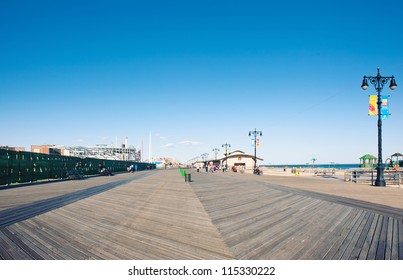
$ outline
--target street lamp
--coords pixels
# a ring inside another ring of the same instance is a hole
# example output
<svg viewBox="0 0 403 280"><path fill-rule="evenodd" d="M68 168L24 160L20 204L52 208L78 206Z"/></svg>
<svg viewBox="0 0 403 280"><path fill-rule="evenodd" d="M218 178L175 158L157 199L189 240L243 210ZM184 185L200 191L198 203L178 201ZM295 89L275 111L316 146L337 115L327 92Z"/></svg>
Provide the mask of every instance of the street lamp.
<svg viewBox="0 0 403 280"><path fill-rule="evenodd" d="M382 128L381 107L382 103L381 98L381 92L385 84L390 80L389 88L392 90L396 89L397 85L394 76L385 77L380 75L379 67L377 70L377 76L364 76L361 87L365 91L368 87L368 80L374 86L377 91L377 95L378 123L378 154L377 177L375 182L375 186L387 186L384 178L384 169L382 159Z"/></svg>
<svg viewBox="0 0 403 280"><path fill-rule="evenodd" d="M312 168L314 168L314 165L317 159L315 158L313 158L311 159L312 163Z"/></svg>
<svg viewBox="0 0 403 280"><path fill-rule="evenodd" d="M215 148L212 150L215 154L215 160L217 160L217 155L220 150L217 148Z"/></svg>
<svg viewBox="0 0 403 280"><path fill-rule="evenodd" d="M257 132L256 127L254 131L249 131L249 136L254 136L254 167L253 171L254 175L256 171L256 161L257 163L256 154L256 148L257 136L262 136L262 131L258 131Z"/></svg>
<svg viewBox="0 0 403 280"><path fill-rule="evenodd" d="M224 155L226 156L226 167L227 165L227 160L228 152L228 148L232 146L231 145L227 143L223 144L222 143L222 147L226 149L224 149L225 151Z"/></svg>
<svg viewBox="0 0 403 280"><path fill-rule="evenodd" d="M206 160L209 154L208 153L204 153L200 155L200 156L204 162Z"/></svg>

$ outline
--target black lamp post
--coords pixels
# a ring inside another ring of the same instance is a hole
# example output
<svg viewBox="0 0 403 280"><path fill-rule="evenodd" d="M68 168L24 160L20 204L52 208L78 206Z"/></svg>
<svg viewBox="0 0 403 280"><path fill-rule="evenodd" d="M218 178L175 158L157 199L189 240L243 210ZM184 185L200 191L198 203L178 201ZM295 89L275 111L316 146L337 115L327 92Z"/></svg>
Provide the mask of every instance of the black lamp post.
<svg viewBox="0 0 403 280"><path fill-rule="evenodd" d="M262 131L258 131L257 132L256 127L254 131L249 131L249 136L254 136L254 167L253 171L254 175L256 171L256 161L257 163L256 154L256 144L257 136L262 136Z"/></svg>
<svg viewBox="0 0 403 280"><path fill-rule="evenodd" d="M394 76L387 77L381 76L378 67L377 72L377 76L364 76L363 81L361 87L365 91L368 87L368 81L373 84L377 92L378 126L378 158L377 173L377 177L375 182L375 186L387 186L384 178L384 169L382 159L382 128L381 107L382 103L381 98L381 92L385 84L390 80L389 89L394 90L397 86Z"/></svg>
<svg viewBox="0 0 403 280"><path fill-rule="evenodd" d="M200 155L200 156L204 162L206 160L208 155L210 155L208 153L204 153Z"/></svg>
<svg viewBox="0 0 403 280"><path fill-rule="evenodd" d="M225 148L226 163L227 166L228 149L230 146L231 148L231 145L227 143L221 145L223 146L221 147Z"/></svg>

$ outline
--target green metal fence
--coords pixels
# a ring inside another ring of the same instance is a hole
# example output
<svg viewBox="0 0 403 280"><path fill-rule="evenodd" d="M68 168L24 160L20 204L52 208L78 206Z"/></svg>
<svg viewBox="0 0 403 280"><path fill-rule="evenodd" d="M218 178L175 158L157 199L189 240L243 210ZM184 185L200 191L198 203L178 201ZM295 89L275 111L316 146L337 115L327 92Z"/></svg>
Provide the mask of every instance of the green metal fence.
<svg viewBox="0 0 403 280"><path fill-rule="evenodd" d="M0 149L0 185L6 185L14 183L32 182L40 180L67 178L69 173L74 170L83 175L93 175L99 173L99 164L103 164L110 172L121 172L126 171L131 164L137 164L138 171L157 168L154 164L139 162L108 160L89 158L83 158L44 154L27 152L15 151Z"/></svg>

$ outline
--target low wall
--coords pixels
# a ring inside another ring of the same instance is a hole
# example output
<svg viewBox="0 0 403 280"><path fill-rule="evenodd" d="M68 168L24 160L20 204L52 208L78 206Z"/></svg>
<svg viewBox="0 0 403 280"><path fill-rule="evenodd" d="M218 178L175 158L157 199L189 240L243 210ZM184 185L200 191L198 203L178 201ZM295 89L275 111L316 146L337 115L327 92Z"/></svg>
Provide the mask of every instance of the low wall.
<svg viewBox="0 0 403 280"><path fill-rule="evenodd" d="M0 185L8 185L14 183L19 183L30 182L49 179L58 179L67 178L70 171L76 170L83 175L94 175L99 173L98 164L103 164L106 168L112 172L120 172L127 171L128 166L136 164L138 168L138 171L156 168L155 164L141 162L109 160L90 158L83 158L55 155L51 155L27 152L15 151L0 149Z"/></svg>

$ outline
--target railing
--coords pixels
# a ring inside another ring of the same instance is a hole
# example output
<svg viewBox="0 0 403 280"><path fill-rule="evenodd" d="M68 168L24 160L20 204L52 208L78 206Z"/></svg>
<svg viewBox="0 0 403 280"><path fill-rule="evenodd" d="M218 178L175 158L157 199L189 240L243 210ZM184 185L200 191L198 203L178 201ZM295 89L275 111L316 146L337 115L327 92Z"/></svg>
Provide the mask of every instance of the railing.
<svg viewBox="0 0 403 280"><path fill-rule="evenodd" d="M15 151L0 149L0 186L15 183L33 182L39 180L68 178L68 173L74 170L83 175L94 175L99 173L99 164L104 165L110 172L121 172L126 171L131 164L136 164L139 171L147 169L156 169L155 164L139 162L111 160L107 160L91 158L84 158L55 155L51 155L27 152Z"/></svg>
<svg viewBox="0 0 403 280"><path fill-rule="evenodd" d="M347 181L358 183L369 183L373 185L376 179L377 173L377 171L373 169L353 169L345 172L344 178L346 182ZM387 185L396 185L400 187L402 185L403 181L403 171L399 170L384 170L384 178Z"/></svg>

